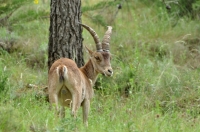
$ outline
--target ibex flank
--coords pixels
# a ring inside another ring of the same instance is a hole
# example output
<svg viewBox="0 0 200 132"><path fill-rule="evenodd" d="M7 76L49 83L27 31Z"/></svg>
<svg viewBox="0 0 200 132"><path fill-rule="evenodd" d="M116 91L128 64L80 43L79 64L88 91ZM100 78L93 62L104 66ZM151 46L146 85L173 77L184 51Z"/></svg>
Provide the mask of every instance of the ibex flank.
<svg viewBox="0 0 200 132"><path fill-rule="evenodd" d="M83 109L83 121L86 126L88 126L88 115L90 107L90 101L93 96L94 92L92 88L96 81L98 74L102 74L106 76L112 76L113 72L110 61L111 59L111 55L109 49L110 38L112 31L112 27L108 25L108 29L105 34L101 43L98 36L94 30L87 25L81 24L84 28L88 30L92 36L96 44L96 51L92 51L86 47L89 53L90 57L87 63L82 67L78 68L76 64L73 60L66 58L61 58L54 62L51 67L48 74L48 85L49 99L51 106L55 106L56 113L61 117L65 117L65 107L70 107L72 116L76 117L77 111L81 105Z"/></svg>

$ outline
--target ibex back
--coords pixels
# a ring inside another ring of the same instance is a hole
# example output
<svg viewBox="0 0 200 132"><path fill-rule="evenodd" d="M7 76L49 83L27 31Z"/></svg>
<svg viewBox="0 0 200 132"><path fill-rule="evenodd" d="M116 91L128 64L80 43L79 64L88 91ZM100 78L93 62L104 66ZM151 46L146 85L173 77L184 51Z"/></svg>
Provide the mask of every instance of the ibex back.
<svg viewBox="0 0 200 132"><path fill-rule="evenodd" d="M90 106L90 101L93 95L93 86L96 81L97 77L99 73L104 75L107 76L112 76L113 72L110 61L111 57L111 55L109 51L109 48L110 36L112 32L112 27L108 26L108 30L106 32L102 41L101 43L99 39L99 38L95 31L87 25L81 24L84 28L88 30L93 37L96 44L96 47L97 51L92 51L86 47L90 55L89 61L82 67L78 68L76 64L73 60L67 58L63 58L59 59L53 63L49 71L48 78L48 86L49 98L51 105L55 104L56 112L56 113L62 117L65 117L65 107L70 107L71 109L71 113L75 118L78 109L81 105L83 108L83 122L87 125L85 126L89 125L87 120ZM59 109L59 103L61 107Z"/></svg>

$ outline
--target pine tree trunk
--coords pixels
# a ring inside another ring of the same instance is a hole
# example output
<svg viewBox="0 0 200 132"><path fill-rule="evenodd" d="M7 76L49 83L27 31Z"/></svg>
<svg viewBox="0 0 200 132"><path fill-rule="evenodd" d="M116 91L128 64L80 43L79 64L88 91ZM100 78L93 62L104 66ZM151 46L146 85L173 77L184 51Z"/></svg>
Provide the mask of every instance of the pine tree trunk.
<svg viewBox="0 0 200 132"><path fill-rule="evenodd" d="M50 21L49 35L48 52L48 66L50 70L50 68L54 61L60 58L65 57L72 59L76 62L79 67L83 65L84 64L82 46L82 40L83 42L82 35L82 29L78 22L81 22L81 0L51 0L51 5L50 3L51 8Z"/></svg>

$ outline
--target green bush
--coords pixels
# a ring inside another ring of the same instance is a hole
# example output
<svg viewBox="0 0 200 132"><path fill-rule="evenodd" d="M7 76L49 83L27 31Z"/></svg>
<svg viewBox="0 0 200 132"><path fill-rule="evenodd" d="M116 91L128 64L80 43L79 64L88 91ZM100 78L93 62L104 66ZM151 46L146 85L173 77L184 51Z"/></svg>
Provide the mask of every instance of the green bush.
<svg viewBox="0 0 200 132"><path fill-rule="evenodd" d="M1 61L0 63L0 94L6 94L8 90L7 86L8 74L7 76L6 65L4 68Z"/></svg>
<svg viewBox="0 0 200 132"><path fill-rule="evenodd" d="M4 106L0 106L0 131L3 132L8 132L21 131L23 130L23 126L21 122L19 111L18 111L13 107L10 105L5 105L4 103Z"/></svg>
<svg viewBox="0 0 200 132"><path fill-rule="evenodd" d="M198 10L199 12L199 7L200 5L199 0L181 0L171 1L167 0L165 1L166 7L169 11L170 14L172 14L176 15L180 17L187 16L193 18L194 20L197 16L196 15Z"/></svg>

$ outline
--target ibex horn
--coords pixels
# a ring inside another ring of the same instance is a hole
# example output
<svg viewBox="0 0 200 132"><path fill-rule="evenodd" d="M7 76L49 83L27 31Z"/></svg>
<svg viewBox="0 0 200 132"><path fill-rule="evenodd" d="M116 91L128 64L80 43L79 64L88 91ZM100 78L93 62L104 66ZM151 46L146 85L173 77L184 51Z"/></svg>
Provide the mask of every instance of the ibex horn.
<svg viewBox="0 0 200 132"><path fill-rule="evenodd" d="M96 50L98 51L102 51L102 46L98 36L94 30L90 27L84 24L79 23L84 27L84 28L88 30L93 37L94 40L96 44Z"/></svg>
<svg viewBox="0 0 200 132"><path fill-rule="evenodd" d="M109 52L109 49L110 37L112 33L112 27L110 26L108 26L108 29L105 34L102 41L102 47L103 51Z"/></svg>

